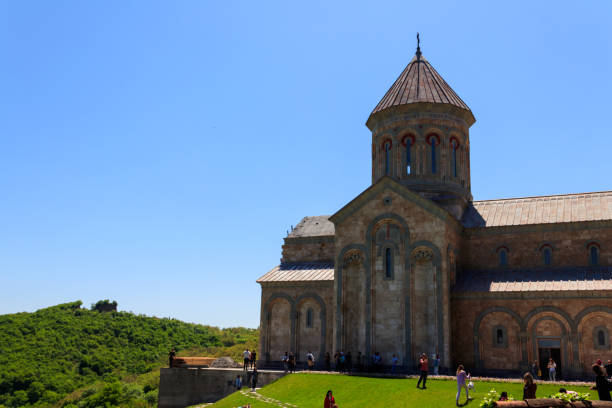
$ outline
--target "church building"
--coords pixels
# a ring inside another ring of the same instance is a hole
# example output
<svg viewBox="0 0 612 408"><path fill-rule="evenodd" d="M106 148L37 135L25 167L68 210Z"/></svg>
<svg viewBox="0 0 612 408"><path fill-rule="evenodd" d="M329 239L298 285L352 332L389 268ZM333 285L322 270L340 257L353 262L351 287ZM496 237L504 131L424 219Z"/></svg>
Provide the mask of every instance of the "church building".
<svg viewBox="0 0 612 408"><path fill-rule="evenodd" d="M332 357L337 350L363 355L366 366L370 364L377 351L388 366L394 353L406 370L414 370L421 353L441 356L441 372L453 371L460 362L472 373L496 375L525 371L537 359L544 374L549 357L557 363L557 378L573 378L589 375L594 361L612 359L612 191L480 201L473 201L470 178L470 127L476 121L473 112L417 49L416 54L371 113L366 123L372 134L372 185L332 215L306 216L284 239L281 263L257 280L262 287L259 360L262 365L279 363L285 352L293 352L301 362L310 350L320 365L328 351Z"/></svg>

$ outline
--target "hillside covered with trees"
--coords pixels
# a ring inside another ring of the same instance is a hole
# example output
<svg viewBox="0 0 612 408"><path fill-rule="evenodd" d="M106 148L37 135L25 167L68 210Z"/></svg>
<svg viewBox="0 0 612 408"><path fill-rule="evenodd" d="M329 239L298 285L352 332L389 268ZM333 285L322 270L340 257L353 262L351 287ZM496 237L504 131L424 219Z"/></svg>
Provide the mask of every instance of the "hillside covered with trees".
<svg viewBox="0 0 612 408"><path fill-rule="evenodd" d="M209 326L182 322L174 319L150 317L126 312L116 312L116 302L101 301L92 306L92 310L82 308L82 301L76 301L39 310L33 313L19 313L0 316L0 406L11 407L29 406L36 407L56 406L85 408L103 406L156 406L159 367L167 363L167 354L173 346L180 356L202 355L215 356L229 355L239 360L242 349L256 347L258 334L256 329L239 328L221 329Z"/></svg>

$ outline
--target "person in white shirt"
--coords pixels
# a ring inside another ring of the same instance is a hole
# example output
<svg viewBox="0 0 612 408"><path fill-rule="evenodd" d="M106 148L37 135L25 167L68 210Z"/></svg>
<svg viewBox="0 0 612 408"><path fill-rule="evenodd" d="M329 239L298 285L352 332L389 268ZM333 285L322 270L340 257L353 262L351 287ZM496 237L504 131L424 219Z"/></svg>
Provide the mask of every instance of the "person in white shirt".
<svg viewBox="0 0 612 408"><path fill-rule="evenodd" d="M243 369L246 370L248 369L248 366L251 358L251 354L249 350L247 348L243 353L244 366Z"/></svg>

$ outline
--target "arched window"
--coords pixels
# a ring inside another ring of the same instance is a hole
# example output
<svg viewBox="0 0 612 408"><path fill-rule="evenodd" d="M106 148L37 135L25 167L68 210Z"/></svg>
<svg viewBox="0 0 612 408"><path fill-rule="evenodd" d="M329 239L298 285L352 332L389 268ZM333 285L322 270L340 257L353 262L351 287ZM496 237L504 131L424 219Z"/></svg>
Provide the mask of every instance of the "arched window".
<svg viewBox="0 0 612 408"><path fill-rule="evenodd" d="M384 258L385 266L385 277L389 279L393 278L393 258L392 249L390 248L386 248L385 251L385 260Z"/></svg>
<svg viewBox="0 0 612 408"><path fill-rule="evenodd" d="M549 247L545 247L543 250L543 259L544 265L551 265L552 259L552 252L550 248Z"/></svg>
<svg viewBox="0 0 612 408"><path fill-rule="evenodd" d="M391 153L392 143L390 140L386 140L383 145L383 149L385 156L385 175L389 175L391 171Z"/></svg>
<svg viewBox="0 0 612 408"><path fill-rule="evenodd" d="M498 348L504 348L508 346L508 342L507 338L506 329L504 326L499 325L493 327L493 336L492 343L493 347Z"/></svg>
<svg viewBox="0 0 612 408"><path fill-rule="evenodd" d="M406 174L409 175L411 174L412 156L411 148L414 143L414 136L410 135L403 137L402 143L405 147L405 156L406 170Z"/></svg>
<svg viewBox="0 0 612 408"><path fill-rule="evenodd" d="M307 310L306 317L306 327L308 328L312 328L313 326L313 321L314 315L312 307Z"/></svg>
<svg viewBox="0 0 612 408"><path fill-rule="evenodd" d="M436 164L437 156L437 144L439 144L439 139L437 135L433 134L432 134L427 137L427 142L430 146L431 173L436 175L437 169L437 162Z"/></svg>
<svg viewBox="0 0 612 408"><path fill-rule="evenodd" d="M497 249L497 251L499 259L499 265L500 267L504 267L508 265L508 253L509 251L507 247L503 246L502 246Z"/></svg>
<svg viewBox="0 0 612 408"><path fill-rule="evenodd" d="M457 171L457 151L459 147L459 144L457 139L453 137L450 144L451 146L451 168L452 176L456 178L458 174Z"/></svg>
<svg viewBox="0 0 612 408"><path fill-rule="evenodd" d="M604 331L602 330L598 330L597 335L597 341L599 346L605 346L606 344L606 335Z"/></svg>
<svg viewBox="0 0 612 408"><path fill-rule="evenodd" d="M500 328L499 327L496 331L496 338L497 344L502 344L504 343L504 339L503 330Z"/></svg>
<svg viewBox="0 0 612 408"><path fill-rule="evenodd" d="M590 264L594 266L599 264L599 248L594 244L592 244L589 249L589 254Z"/></svg>
<svg viewBox="0 0 612 408"><path fill-rule="evenodd" d="M605 326L598 326L593 329L593 345L595 349L602 350L610 350L610 338L609 329Z"/></svg>

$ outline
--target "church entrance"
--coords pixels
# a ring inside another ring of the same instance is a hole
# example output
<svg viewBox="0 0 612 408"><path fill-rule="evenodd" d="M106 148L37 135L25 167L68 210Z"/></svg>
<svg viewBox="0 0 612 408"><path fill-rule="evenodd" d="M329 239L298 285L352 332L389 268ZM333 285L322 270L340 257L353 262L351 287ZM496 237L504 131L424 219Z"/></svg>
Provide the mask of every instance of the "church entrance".
<svg viewBox="0 0 612 408"><path fill-rule="evenodd" d="M538 359L542 375L542 379L547 380L551 380L549 377L549 373L548 364L551 357L556 364L556 379L559 380L562 374L561 349L561 339L538 339Z"/></svg>

